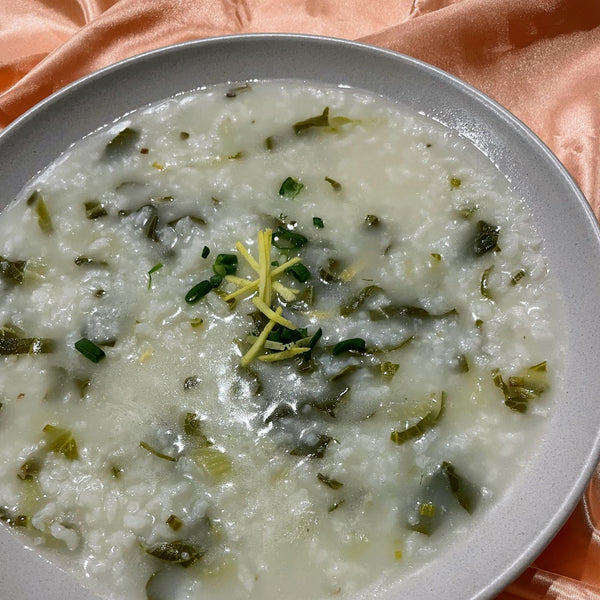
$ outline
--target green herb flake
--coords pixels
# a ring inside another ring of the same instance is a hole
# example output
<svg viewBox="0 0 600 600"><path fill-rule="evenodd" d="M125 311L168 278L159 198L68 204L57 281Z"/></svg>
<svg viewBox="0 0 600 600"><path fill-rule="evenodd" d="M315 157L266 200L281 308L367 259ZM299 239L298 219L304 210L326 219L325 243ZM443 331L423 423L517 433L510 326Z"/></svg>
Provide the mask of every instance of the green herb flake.
<svg viewBox="0 0 600 600"><path fill-rule="evenodd" d="M382 288L376 285L371 285L364 288L355 296L340 307L340 315L344 317L348 317L359 309L369 297L382 292Z"/></svg>
<svg viewBox="0 0 600 600"><path fill-rule="evenodd" d="M505 381L499 369L492 370L492 378L495 385L502 390L505 398L505 405L509 408L514 411L523 413L527 412L530 402L538 397L548 389L549 385L547 371L547 363L544 361L535 365L523 369L518 373L510 377Z"/></svg>
<svg viewBox="0 0 600 600"><path fill-rule="evenodd" d="M127 127L121 131L113 138L107 144L104 151L104 157L108 159L112 159L120 157L127 153L132 151L140 138L140 132L134 129Z"/></svg>
<svg viewBox="0 0 600 600"><path fill-rule="evenodd" d="M304 187L304 184L297 180L291 177L287 177L282 183L279 190L279 195L284 198L290 200L294 199L301 191Z"/></svg>
<svg viewBox="0 0 600 600"><path fill-rule="evenodd" d="M180 540L171 542L164 542L145 549L148 554L158 559L171 564L177 564L185 568L189 567L201 559L204 553L192 544Z"/></svg>
<svg viewBox="0 0 600 600"><path fill-rule="evenodd" d="M489 284L489 277L494 269L493 265L488 268L484 270L481 278L480 289L481 295L486 298L493 301L493 296L490 289Z"/></svg>
<svg viewBox="0 0 600 600"><path fill-rule="evenodd" d="M366 349L366 343L364 339L360 338L351 338L349 339L343 340L335 344L332 350L332 354L335 356L348 352L353 353L364 353Z"/></svg>
<svg viewBox="0 0 600 600"><path fill-rule="evenodd" d="M21 331L8 325L4 325L0 330L0 354L5 356L12 355L32 354L35 355L54 352L54 340L47 338L25 337Z"/></svg>
<svg viewBox="0 0 600 600"><path fill-rule="evenodd" d="M461 186L462 182L461 178L455 177L450 177L449 181L450 183L450 187L453 189L457 189Z"/></svg>
<svg viewBox="0 0 600 600"><path fill-rule="evenodd" d="M268 151L272 151L275 147L275 141L273 136L270 136L265 139L265 146Z"/></svg>
<svg viewBox="0 0 600 600"><path fill-rule="evenodd" d="M342 487L343 483L329 477L318 472L317 476L318 480L324 484L332 489L336 490Z"/></svg>
<svg viewBox="0 0 600 600"><path fill-rule="evenodd" d="M190 321L190 325L194 328L200 327L204 323L204 319L200 317L196 317L198 318L195 318Z"/></svg>
<svg viewBox="0 0 600 600"><path fill-rule="evenodd" d="M177 458L163 453L155 449L145 442L144 441L140 441L139 445L145 450L161 459L166 460L172 462L177 462Z"/></svg>
<svg viewBox="0 0 600 600"><path fill-rule="evenodd" d="M238 264L238 260L237 255L225 254L219 254L216 258L213 266L213 270L216 275L222 278L228 275L234 275L237 271Z"/></svg>
<svg viewBox="0 0 600 600"><path fill-rule="evenodd" d="M179 138L184 141L189 139L190 135L189 132L185 131L181 131L179 134Z"/></svg>
<svg viewBox="0 0 600 600"><path fill-rule="evenodd" d="M283 227L279 226L277 231L272 233L272 243L276 248L285 250L298 248L303 246L309 241L306 237L296 232L291 231Z"/></svg>
<svg viewBox="0 0 600 600"><path fill-rule="evenodd" d="M201 256L204 260L205 259L209 256L210 252L210 248L208 246L204 246L202 251Z"/></svg>
<svg viewBox="0 0 600 600"><path fill-rule="evenodd" d="M290 451L290 455L310 458L323 458L326 450L329 444L334 439L329 436L321 434L314 443L303 443Z"/></svg>
<svg viewBox="0 0 600 600"><path fill-rule="evenodd" d="M77 350L90 361L96 363L100 362L106 356L103 350L90 340L86 338L82 338L74 344L76 350Z"/></svg>
<svg viewBox="0 0 600 600"><path fill-rule="evenodd" d="M337 502L336 502L328 507L328 512L330 513L336 510L342 505L344 504L345 500L344 501L343 499Z"/></svg>
<svg viewBox="0 0 600 600"><path fill-rule="evenodd" d="M399 364L390 362L391 361L387 361L379 364L379 370L384 379L391 380L399 369Z"/></svg>
<svg viewBox="0 0 600 600"><path fill-rule="evenodd" d="M370 214L366 216L365 221L366 226L370 228L374 228L379 226L380 222L379 218L375 215Z"/></svg>
<svg viewBox="0 0 600 600"><path fill-rule="evenodd" d="M43 233L49 234L53 232L54 230L51 217L46 203L40 191L36 189L27 200L27 206L34 208L36 212L38 220L38 224Z"/></svg>
<svg viewBox="0 0 600 600"><path fill-rule="evenodd" d="M510 283L514 286L518 284L526 275L526 274L525 270L521 269L511 277Z"/></svg>
<svg viewBox="0 0 600 600"><path fill-rule="evenodd" d="M413 439L416 439L422 436L436 425L444 413L446 401L446 396L444 391L439 396L435 394L431 397L436 401L434 407L422 418L416 423L412 425L407 424L403 430L392 431L390 438L392 442L401 445Z"/></svg>
<svg viewBox="0 0 600 600"><path fill-rule="evenodd" d="M473 251L475 255L480 256L490 251L497 249L497 244L499 236L500 228L497 226L492 225L482 220L479 220L476 225L476 230L473 243Z"/></svg>
<svg viewBox="0 0 600 600"><path fill-rule="evenodd" d="M323 220L319 217L313 217L313 219L312 219L314 227L318 229L322 229L324 228L324 224Z"/></svg>
<svg viewBox="0 0 600 600"><path fill-rule="evenodd" d="M297 263L285 269L287 273L288 272L298 281L302 283L306 282L311 278L311 274L307 267L302 263Z"/></svg>
<svg viewBox="0 0 600 600"><path fill-rule="evenodd" d="M339 192L342 190L342 184L337 181L329 177L325 176L325 181L329 183L333 189L334 191Z"/></svg>
<svg viewBox="0 0 600 600"><path fill-rule="evenodd" d="M9 284L21 284L24 278L25 268L28 262L23 260L12 261L0 256L0 277Z"/></svg>
<svg viewBox="0 0 600 600"><path fill-rule="evenodd" d="M99 201L95 200L85 201L84 206L85 210L87 219L92 220L107 216L109 214L104 207Z"/></svg>
<svg viewBox="0 0 600 600"><path fill-rule="evenodd" d="M158 263L152 267L147 273L148 279L147 289L150 290L152 285L152 274L156 273L159 270L164 266L162 263Z"/></svg>
<svg viewBox="0 0 600 600"><path fill-rule="evenodd" d="M167 518L166 523L173 531L178 531L183 525L183 521L178 517L174 514L172 514Z"/></svg>
<svg viewBox="0 0 600 600"><path fill-rule="evenodd" d="M77 445L73 435L69 430L48 424L41 430L47 435L47 449L48 451L64 455L69 460L75 460L79 458Z"/></svg>
<svg viewBox="0 0 600 600"><path fill-rule="evenodd" d="M190 304L193 304L197 302L211 291L219 286L222 280L218 278L213 279L212 276L209 280L205 280L200 282L194 286L189 290L185 296L185 301Z"/></svg>
<svg viewBox="0 0 600 600"><path fill-rule="evenodd" d="M329 126L329 107L325 107L325 108L321 114L301 121L296 122L293 126L294 131L296 135L300 135L304 133L308 130L312 128L319 127L325 127Z"/></svg>

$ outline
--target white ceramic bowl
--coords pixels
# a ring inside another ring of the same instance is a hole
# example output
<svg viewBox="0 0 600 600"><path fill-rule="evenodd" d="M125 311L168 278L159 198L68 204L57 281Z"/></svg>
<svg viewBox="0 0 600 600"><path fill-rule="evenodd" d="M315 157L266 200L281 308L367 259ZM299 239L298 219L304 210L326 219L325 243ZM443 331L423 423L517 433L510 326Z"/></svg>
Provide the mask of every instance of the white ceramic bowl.
<svg viewBox="0 0 600 600"><path fill-rule="evenodd" d="M527 201L535 226L545 243L548 264L559 285L566 304L567 336L566 378L560 384L550 418L526 468L516 473L511 487L492 510L479 520L470 533L438 556L423 569L398 582L383 600L443 598L447 600L480 600L493 597L535 558L570 514L591 475L600 453L600 370L596 365L600 349L600 238L597 222L585 199L558 160L522 123L489 98L448 74L416 60L391 52L341 40L293 35L248 35L203 40L161 49L122 62L80 80L48 98L7 128L0 136L2 207L16 195L28 180L77 139L136 107L206 84L253 79L291 78L355 86L392 98L455 129L481 149L511 181L515 191ZM0 596L5 600L89 600L97 597L80 587L71 578L24 547L22 539L0 527Z"/></svg>

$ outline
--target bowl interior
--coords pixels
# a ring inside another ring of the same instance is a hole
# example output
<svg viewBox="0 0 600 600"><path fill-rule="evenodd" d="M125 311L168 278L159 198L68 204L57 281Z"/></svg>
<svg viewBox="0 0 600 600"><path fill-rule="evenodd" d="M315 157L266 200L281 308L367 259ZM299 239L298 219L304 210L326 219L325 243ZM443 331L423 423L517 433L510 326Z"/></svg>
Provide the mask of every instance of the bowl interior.
<svg viewBox="0 0 600 600"><path fill-rule="evenodd" d="M123 62L92 75L51 96L0 134L0 162L3 166L1 207L5 206L34 175L76 140L127 112L145 104L208 84L229 81L288 78L354 86L387 96L458 131L483 151L509 179L517 193L527 201L535 228L544 240L548 264L564 298L568 331L556 334L567 341L565 380L560 383L552 413L526 469L515 474L514 483L495 508L478 521L472 532L421 570L394 586L385 598L428 599L438 597L460 600L490 598L516 577L543 548L571 512L598 459L600 444L600 405L595 396L600 384L600 371L594 363L600 346L600 308L595 299L600 286L600 247L597 223L586 201L560 163L540 141L514 117L487 97L447 74L406 56L350 42L309 36L255 35L208 39L162 49ZM6 597L17 600L43 596L48 600L87 600L95 597L23 546L20 540L0 530L0 578Z"/></svg>

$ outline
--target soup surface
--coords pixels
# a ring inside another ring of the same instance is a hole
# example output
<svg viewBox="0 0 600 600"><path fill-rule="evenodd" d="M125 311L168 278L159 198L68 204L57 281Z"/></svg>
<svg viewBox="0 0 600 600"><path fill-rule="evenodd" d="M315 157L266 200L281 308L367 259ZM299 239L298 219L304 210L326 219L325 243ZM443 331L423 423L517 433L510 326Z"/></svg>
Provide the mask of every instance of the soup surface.
<svg viewBox="0 0 600 600"><path fill-rule="evenodd" d="M136 111L77 143L34 181L0 216L0 518L37 550L58 562L105 598L167 600L376 598L392 579L407 576L461 536L500 497L531 452L560 378L561 349L555 346L561 309L524 202L513 195L506 180L470 143L431 120L363 91L287 81L210 87Z"/></svg>

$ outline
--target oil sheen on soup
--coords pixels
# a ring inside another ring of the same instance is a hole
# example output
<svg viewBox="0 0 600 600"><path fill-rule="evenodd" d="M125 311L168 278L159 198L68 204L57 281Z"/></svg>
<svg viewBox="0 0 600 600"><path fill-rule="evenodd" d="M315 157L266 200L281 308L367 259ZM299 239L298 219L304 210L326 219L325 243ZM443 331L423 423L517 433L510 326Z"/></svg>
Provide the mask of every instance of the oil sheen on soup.
<svg viewBox="0 0 600 600"><path fill-rule="evenodd" d="M552 388L560 376L560 352L553 335L561 307L547 270L542 246L523 203L490 161L457 133L387 100L359 90L279 80L212 87L184 94L132 113L75 144L22 192L0 217L0 519L26 542L106 598L134 600L382 598L390 581L406 577L462 537L501 496L527 458L552 402Z"/></svg>

